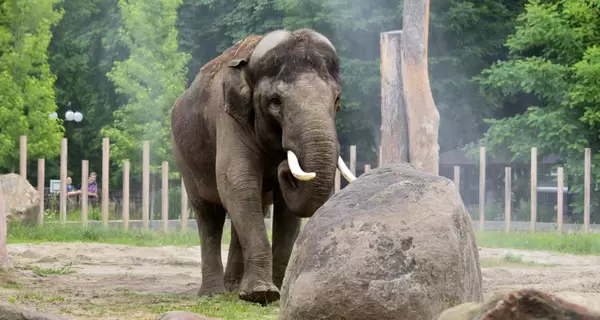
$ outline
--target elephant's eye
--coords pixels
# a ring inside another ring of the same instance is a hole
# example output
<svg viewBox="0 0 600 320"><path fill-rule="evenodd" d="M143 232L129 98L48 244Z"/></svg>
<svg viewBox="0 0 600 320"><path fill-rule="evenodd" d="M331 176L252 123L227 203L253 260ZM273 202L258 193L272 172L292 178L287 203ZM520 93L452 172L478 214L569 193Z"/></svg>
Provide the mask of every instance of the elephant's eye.
<svg viewBox="0 0 600 320"><path fill-rule="evenodd" d="M279 97L275 96L269 98L269 104L272 108L273 107L279 108L281 105L281 101Z"/></svg>

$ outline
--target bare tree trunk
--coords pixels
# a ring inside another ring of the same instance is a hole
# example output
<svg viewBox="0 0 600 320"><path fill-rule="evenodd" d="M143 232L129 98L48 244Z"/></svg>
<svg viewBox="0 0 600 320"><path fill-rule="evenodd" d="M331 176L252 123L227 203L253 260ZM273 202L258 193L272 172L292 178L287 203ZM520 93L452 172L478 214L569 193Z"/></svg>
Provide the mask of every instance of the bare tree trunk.
<svg viewBox="0 0 600 320"><path fill-rule="evenodd" d="M7 221L6 212L2 189L0 187L0 269L6 270L10 268L10 262L8 257L7 248Z"/></svg>
<svg viewBox="0 0 600 320"><path fill-rule="evenodd" d="M382 101L381 110L381 161L380 166L387 164L394 163L409 162L409 143L408 126L404 98L401 59L402 31L381 32L380 37L381 63L380 69L381 75L381 97Z"/></svg>
<svg viewBox="0 0 600 320"><path fill-rule="evenodd" d="M403 21L402 54L401 65L409 133L409 161L421 167L426 171L438 175L439 169L439 153L438 136L440 117L432 96L428 74L428 62L427 55L429 15L430 0L405 0L404 4Z"/></svg>

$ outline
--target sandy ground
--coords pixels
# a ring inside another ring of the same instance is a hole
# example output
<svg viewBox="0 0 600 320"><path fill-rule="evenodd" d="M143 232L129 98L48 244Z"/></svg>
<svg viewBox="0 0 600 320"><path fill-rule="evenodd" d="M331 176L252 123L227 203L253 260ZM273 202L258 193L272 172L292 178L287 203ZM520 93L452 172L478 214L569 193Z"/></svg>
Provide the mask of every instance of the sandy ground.
<svg viewBox="0 0 600 320"><path fill-rule="evenodd" d="M172 247L146 248L118 245L80 243L42 244L29 244L9 245L9 252L15 271L0 278L0 299L33 306L39 309L62 314L71 319L156 319L157 311L149 311L162 303L193 302L200 283L200 247L186 248ZM534 287L553 293L590 308L600 310L600 256L578 256L508 249L495 249L481 248L480 254L486 300L496 293L526 287ZM60 271L50 274L49 269L58 270L72 270L68 273ZM228 255L225 249L223 255L224 261ZM514 259L506 259L507 253Z"/></svg>

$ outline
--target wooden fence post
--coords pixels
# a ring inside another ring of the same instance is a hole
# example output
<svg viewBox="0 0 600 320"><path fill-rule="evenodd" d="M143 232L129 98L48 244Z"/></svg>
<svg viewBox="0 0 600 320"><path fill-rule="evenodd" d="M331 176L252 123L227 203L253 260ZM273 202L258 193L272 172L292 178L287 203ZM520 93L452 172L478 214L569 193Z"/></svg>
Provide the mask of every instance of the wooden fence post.
<svg viewBox="0 0 600 320"><path fill-rule="evenodd" d="M454 166L453 177L453 181L460 195L460 166Z"/></svg>
<svg viewBox="0 0 600 320"><path fill-rule="evenodd" d="M123 164L123 191L122 214L122 218L123 228L126 232L129 228L129 223L130 215L129 211L130 207L130 162L127 158Z"/></svg>
<svg viewBox="0 0 600 320"><path fill-rule="evenodd" d="M564 185L564 176L563 167L558 167L560 168L557 168L557 199L557 229L558 233L562 233L563 225L563 207L564 203L563 199L564 195L563 193Z"/></svg>
<svg viewBox="0 0 600 320"><path fill-rule="evenodd" d="M182 177L181 182L181 230L185 232L188 228L188 198L187 191Z"/></svg>
<svg viewBox="0 0 600 320"><path fill-rule="evenodd" d="M21 134L20 139L20 175L22 179L26 180L27 178L27 136Z"/></svg>
<svg viewBox="0 0 600 320"><path fill-rule="evenodd" d="M82 160L82 170L81 201L81 217L83 226L88 226L88 200L89 202L88 194L88 190L89 168L89 160Z"/></svg>
<svg viewBox="0 0 600 320"><path fill-rule="evenodd" d="M108 226L109 212L108 213L109 195L109 149L110 147L108 138L103 138L102 159L102 195L101 204L102 218L103 226L106 227Z"/></svg>
<svg viewBox="0 0 600 320"><path fill-rule="evenodd" d="M60 166L60 194L59 192L60 200L60 223L66 223L67 205L66 185L67 173L67 152L68 154L67 146L67 138L62 138L61 143Z"/></svg>
<svg viewBox="0 0 600 320"><path fill-rule="evenodd" d="M511 204L512 180L511 167L505 167L505 232L508 233L510 232L511 216Z"/></svg>
<svg viewBox="0 0 600 320"><path fill-rule="evenodd" d="M44 191L45 185L45 159L41 158L38 161L38 182L37 182L39 198L40 198L38 217L37 223L42 226L44 222L44 216L45 210L44 206L45 190Z"/></svg>
<svg viewBox="0 0 600 320"><path fill-rule="evenodd" d="M486 179L486 147L480 147L480 170L479 193L479 231L483 231L485 223L485 197L486 189L485 191Z"/></svg>
<svg viewBox="0 0 600 320"><path fill-rule="evenodd" d="M535 232L536 230L537 214L537 148L532 146L531 151L531 188L530 193L531 191L530 216L531 220L530 231Z"/></svg>
<svg viewBox="0 0 600 320"><path fill-rule="evenodd" d="M585 148L584 175L584 232L587 233L589 232L590 218L591 186L591 148Z"/></svg>
<svg viewBox="0 0 600 320"><path fill-rule="evenodd" d="M163 232L168 232L168 224L169 196L169 192L168 169L168 162L164 161L162 164L162 202L161 200L162 208L161 212L162 218L162 226Z"/></svg>
<svg viewBox="0 0 600 320"><path fill-rule="evenodd" d="M149 150L149 141L144 141L143 146L143 152L142 175L142 211L143 229L148 230L149 226L149 199L150 201L149 188L150 179L149 172L150 161Z"/></svg>

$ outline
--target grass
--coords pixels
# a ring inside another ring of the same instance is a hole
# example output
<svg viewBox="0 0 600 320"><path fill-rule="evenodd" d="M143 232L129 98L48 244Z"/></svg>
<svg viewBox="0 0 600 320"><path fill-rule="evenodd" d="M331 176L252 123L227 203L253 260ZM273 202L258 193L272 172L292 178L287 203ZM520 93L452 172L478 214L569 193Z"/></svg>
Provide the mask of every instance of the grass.
<svg viewBox="0 0 600 320"><path fill-rule="evenodd" d="M132 229L126 232L119 228L105 228L93 226L89 226L85 228L77 224L46 224L40 227L29 227L14 223L9 226L8 233L8 243L12 244L25 243L60 242L93 242L98 243L119 244L148 247L165 246L184 246L186 247L199 245L199 237L198 233L194 231L184 232L167 232L147 231L136 229ZM223 237L224 242L229 243L230 233L224 233Z"/></svg>
<svg viewBox="0 0 600 320"><path fill-rule="evenodd" d="M538 250L583 255L600 255L600 234L586 234L580 233L566 234L562 234L546 232L531 233L527 232L512 232L507 235L502 232L486 232L476 232L477 244L482 247L507 248L529 250Z"/></svg>
<svg viewBox="0 0 600 320"><path fill-rule="evenodd" d="M39 276L52 275L66 275L70 274L75 273L75 271L71 269L71 263L70 263L58 268L41 268L34 266L26 266L22 267L22 269L31 271L35 274Z"/></svg>
<svg viewBox="0 0 600 320"><path fill-rule="evenodd" d="M199 234L193 230L185 232L179 231L170 231L166 233L159 231L146 231L138 229L131 229L126 233L119 227L106 228L95 226L89 226L85 228L77 224L65 224L49 223L39 227L29 227L17 223L9 225L8 243L14 244L21 243L66 242L90 242L151 247L172 245L187 247L199 245ZM483 247L506 248L530 250L538 250L585 255L600 255L600 234L584 234L580 233L566 234L561 234L546 232L533 233L523 232L513 232L507 235L502 232L485 231L476 233L478 245ZM224 230L222 244L229 244L230 238L230 230ZM269 239L271 235L269 230Z"/></svg>
<svg viewBox="0 0 600 320"><path fill-rule="evenodd" d="M493 258L489 259L480 259L480 266L483 268L504 267L513 266L527 266L538 267L543 266L550 267L554 265L548 264L538 263L530 261L524 261L521 255L516 255L511 253L507 253L502 259L497 259Z"/></svg>
<svg viewBox="0 0 600 320"><path fill-rule="evenodd" d="M222 295L211 298L201 298L169 294L142 294L129 291L121 291L113 293L109 296L96 298L92 301L83 301L76 299L72 299L67 295L52 294L37 292L30 288L8 296L9 302L17 304L51 305L60 302L64 306L60 309L60 313L76 315L83 313L89 316L100 317L107 316L130 315L137 312L154 314L153 318L163 313L174 310L194 312L205 316L233 320L257 320L276 319L279 307L279 300L266 306L242 301L235 294Z"/></svg>
<svg viewBox="0 0 600 320"><path fill-rule="evenodd" d="M188 247L200 245L199 235L197 231L193 230L187 231L170 231L165 233L161 231L135 229L131 229L126 232L119 227L104 228L100 226L94 226L90 225L85 228L78 224L69 224L47 223L40 227L30 227L17 223L13 223L9 225L8 234L8 244L31 243L56 242L77 242L119 244L146 247L171 246L177 246ZM222 238L222 244L229 244L231 238L230 229L225 229ZM271 233L268 229L268 236L271 240Z"/></svg>
<svg viewBox="0 0 600 320"><path fill-rule="evenodd" d="M150 298L151 304L148 305L148 310L153 312L159 314L173 310L173 305L177 305L178 310L188 311L200 314L209 317L215 317L229 320L256 319L276 319L279 307L279 300L266 306L262 306L259 304L241 301L235 294L229 294L211 298L192 298L182 300L180 296L160 295L144 295L146 299Z"/></svg>

